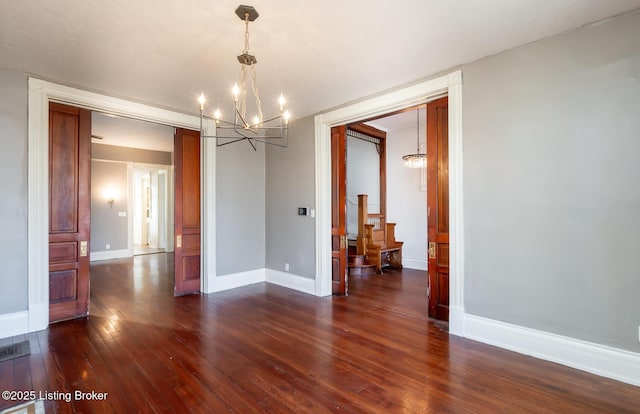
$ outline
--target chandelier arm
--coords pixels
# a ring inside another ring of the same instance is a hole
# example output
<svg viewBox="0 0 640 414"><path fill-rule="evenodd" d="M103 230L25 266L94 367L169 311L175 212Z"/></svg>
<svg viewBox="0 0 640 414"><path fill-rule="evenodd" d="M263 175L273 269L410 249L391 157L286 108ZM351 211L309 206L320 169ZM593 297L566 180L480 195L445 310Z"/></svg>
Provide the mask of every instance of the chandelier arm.
<svg viewBox="0 0 640 414"><path fill-rule="evenodd" d="M246 138L249 143L255 152L256 150L257 152L257 148L255 144L253 143L251 138Z"/></svg>
<svg viewBox="0 0 640 414"><path fill-rule="evenodd" d="M249 126L249 124L245 121L244 116L244 115L240 113L240 112L236 110L236 114L240 119L245 128ZM237 129L237 121L233 123L235 129L236 127Z"/></svg>
<svg viewBox="0 0 640 414"><path fill-rule="evenodd" d="M217 143L217 145L218 147L223 146L237 142L247 139L249 138L243 137L243 138L239 138L232 141L228 141L220 144L221 143ZM228 137L213 137L216 138L230 138Z"/></svg>
<svg viewBox="0 0 640 414"><path fill-rule="evenodd" d="M229 129L227 128L218 126L217 124L220 123L226 124L229 125L234 125L232 122L226 121L222 119L218 119L214 117L202 114L201 117L204 119L215 121L216 123L216 128Z"/></svg>
<svg viewBox="0 0 640 414"><path fill-rule="evenodd" d="M261 142L264 144L272 145L277 146L283 148L287 148L288 146L288 133L287 129L284 129L282 138L284 138L284 143L280 144L282 143L272 142L266 141L267 138L258 139L255 141ZM272 137L275 138L277 137Z"/></svg>
<svg viewBox="0 0 640 414"><path fill-rule="evenodd" d="M278 115L278 116L273 117L264 121L261 122L264 124L269 123L269 122L277 120L282 118L282 115ZM279 127L273 127L276 128L281 128Z"/></svg>

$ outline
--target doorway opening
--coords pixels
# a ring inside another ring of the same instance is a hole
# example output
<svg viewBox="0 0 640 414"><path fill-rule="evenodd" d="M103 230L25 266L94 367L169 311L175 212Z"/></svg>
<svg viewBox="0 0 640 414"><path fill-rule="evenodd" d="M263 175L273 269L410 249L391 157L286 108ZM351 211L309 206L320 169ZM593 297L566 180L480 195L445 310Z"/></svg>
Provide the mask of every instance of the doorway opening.
<svg viewBox="0 0 640 414"><path fill-rule="evenodd" d="M168 225L168 205L173 202L173 198L167 191L167 182L168 178L167 169L156 166L143 167L135 164L133 170L133 193L132 197L133 211L133 225L131 230L133 234L133 255L163 253L172 250L167 250L167 240L173 239L173 231Z"/></svg>
<svg viewBox="0 0 640 414"><path fill-rule="evenodd" d="M464 255L462 185L463 181L462 166L462 71L455 71L446 75L419 83L365 100L315 116L316 207L317 211L316 226L316 275L315 282L316 294L320 296L330 296L332 289L332 210L331 149L332 127L370 119L427 102L446 95L449 103L448 121L449 201L449 233L451 242L449 252L449 333L457 335L464 335L464 297L463 293Z"/></svg>
<svg viewBox="0 0 640 414"><path fill-rule="evenodd" d="M173 251L173 213L174 209L173 184L173 128L165 125L105 114L94 110L92 114L91 141L92 188L91 261L130 257L137 255Z"/></svg>
<svg viewBox="0 0 640 414"><path fill-rule="evenodd" d="M167 125L199 131L202 126L199 117L146 105L62 85L30 77L29 82L29 104L28 108L29 140L29 196L28 219L30 224L28 234L28 253L30 265L28 271L29 294L28 311L23 323L23 331L30 332L45 329L49 323L49 231L47 218L50 212L49 193L49 174L47 168L49 164L49 110L52 103L61 102L81 108ZM201 206L204 226L202 237L202 250L210 253L206 256L201 256L200 267L207 277L200 279L200 290L206 292L210 291L211 279L215 277L215 218L214 209L209 206ZM215 145L209 145L204 141L198 146L203 155L203 161L198 176L206 178L202 190L202 200L215 200ZM213 127L208 124L204 124L205 134Z"/></svg>

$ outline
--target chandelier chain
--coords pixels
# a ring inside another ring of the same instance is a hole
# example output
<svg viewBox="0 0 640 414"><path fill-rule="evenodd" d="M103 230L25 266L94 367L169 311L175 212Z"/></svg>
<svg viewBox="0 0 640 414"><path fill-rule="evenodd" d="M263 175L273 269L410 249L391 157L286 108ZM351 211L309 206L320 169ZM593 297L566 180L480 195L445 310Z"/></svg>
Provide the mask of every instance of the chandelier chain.
<svg viewBox="0 0 640 414"><path fill-rule="evenodd" d="M260 123L263 121L263 117L260 98L259 96L259 92L257 82L257 78L256 74L255 67L254 65L251 66L252 82L252 86L256 102L257 112L257 116Z"/></svg>
<svg viewBox="0 0 640 414"><path fill-rule="evenodd" d="M245 13L245 45L243 54L244 53L248 53L249 49L249 14L247 13Z"/></svg>

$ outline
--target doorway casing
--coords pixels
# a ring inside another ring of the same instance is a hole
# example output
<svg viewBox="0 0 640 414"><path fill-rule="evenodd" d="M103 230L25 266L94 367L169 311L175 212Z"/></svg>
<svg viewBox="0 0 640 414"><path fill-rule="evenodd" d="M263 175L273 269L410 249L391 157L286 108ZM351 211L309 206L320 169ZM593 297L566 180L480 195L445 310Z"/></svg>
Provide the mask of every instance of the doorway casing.
<svg viewBox="0 0 640 414"><path fill-rule="evenodd" d="M319 296L331 295L331 145L330 133L331 127L354 122L386 114L409 107L422 104L445 95L449 96L449 189L450 249L450 298L449 333L461 336L464 334L464 252L463 217L462 88L462 71L458 70L446 75L369 99L319 115L315 116L315 150L316 218L316 261L315 294Z"/></svg>
<svg viewBox="0 0 640 414"><path fill-rule="evenodd" d="M29 94L28 113L28 255L28 295L27 326L22 327L21 331L30 332L46 329L48 325L49 314L48 227L49 206L48 181L48 126L49 102L58 102L115 115L187 129L200 130L200 117L185 114L78 89L30 77L28 85ZM202 245L207 254L201 256L201 291L208 294L216 276L215 201L215 170L216 144L206 140L201 140L202 165L201 170L201 194L206 203L202 203ZM211 124L204 124L205 134L211 134Z"/></svg>

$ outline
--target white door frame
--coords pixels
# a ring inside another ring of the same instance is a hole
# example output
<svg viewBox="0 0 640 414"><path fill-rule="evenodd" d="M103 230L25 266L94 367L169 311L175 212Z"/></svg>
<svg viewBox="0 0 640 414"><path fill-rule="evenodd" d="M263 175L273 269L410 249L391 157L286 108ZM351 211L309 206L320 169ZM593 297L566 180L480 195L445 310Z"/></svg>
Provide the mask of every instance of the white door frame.
<svg viewBox="0 0 640 414"><path fill-rule="evenodd" d="M28 85L29 91L28 118L28 197L28 312L26 327L22 326L17 329L23 332L30 332L46 329L49 322L49 283L48 224L49 209L48 176L49 160L48 156L49 108L50 101L63 103L111 114L178 127L200 130L200 118L198 117L82 90L30 77ZM208 140L201 140L202 216L201 292L208 293L215 277L216 262L215 217L215 167L216 145ZM205 124L205 134L210 135L211 124Z"/></svg>
<svg viewBox="0 0 640 414"><path fill-rule="evenodd" d="M450 286L449 311L449 333L462 336L464 332L464 250L463 217L463 151L462 128L462 71L458 70L447 75L394 91L322 114L315 116L315 148L316 218L316 264L315 293L319 296L331 296L331 148L330 131L331 127L345 124L390 113L402 109L427 102L444 95L448 95L449 159L449 197L450 255L449 282Z"/></svg>

